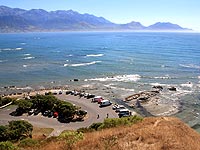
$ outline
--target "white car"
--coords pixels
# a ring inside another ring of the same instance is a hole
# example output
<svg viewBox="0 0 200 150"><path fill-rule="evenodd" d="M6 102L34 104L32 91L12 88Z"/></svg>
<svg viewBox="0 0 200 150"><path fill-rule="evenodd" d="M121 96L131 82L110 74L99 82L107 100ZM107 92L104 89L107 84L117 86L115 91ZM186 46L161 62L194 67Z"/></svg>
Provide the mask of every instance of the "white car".
<svg viewBox="0 0 200 150"><path fill-rule="evenodd" d="M109 100L102 100L100 104L100 107L108 106L112 104L113 103Z"/></svg>

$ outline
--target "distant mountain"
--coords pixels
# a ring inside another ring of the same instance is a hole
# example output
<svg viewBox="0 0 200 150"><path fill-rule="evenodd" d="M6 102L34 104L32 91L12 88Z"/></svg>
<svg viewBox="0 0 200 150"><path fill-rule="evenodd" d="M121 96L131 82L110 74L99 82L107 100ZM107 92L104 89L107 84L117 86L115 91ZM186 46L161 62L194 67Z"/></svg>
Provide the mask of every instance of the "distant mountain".
<svg viewBox="0 0 200 150"><path fill-rule="evenodd" d="M0 33L15 32L24 32L47 31L51 32L54 31L93 31L98 30L96 31L106 30L110 31L115 30L187 30L178 25L169 23L157 23L148 27L143 26L140 22L132 22L125 24L119 24L113 23L106 19L102 17L97 17L93 15L89 14L81 14L75 11L71 10L66 10L68 11L63 10L51 11L49 12L42 9L35 9L27 10L16 8L11 8L4 6L0 6Z"/></svg>
<svg viewBox="0 0 200 150"><path fill-rule="evenodd" d="M126 24L122 24L119 26L123 29L136 30L143 30L147 27L144 26L139 22L132 21L132 22Z"/></svg>
<svg viewBox="0 0 200 150"><path fill-rule="evenodd" d="M176 24L174 24L167 22L158 22L154 24L147 27L148 30L189 30L185 28L183 28L180 26Z"/></svg>

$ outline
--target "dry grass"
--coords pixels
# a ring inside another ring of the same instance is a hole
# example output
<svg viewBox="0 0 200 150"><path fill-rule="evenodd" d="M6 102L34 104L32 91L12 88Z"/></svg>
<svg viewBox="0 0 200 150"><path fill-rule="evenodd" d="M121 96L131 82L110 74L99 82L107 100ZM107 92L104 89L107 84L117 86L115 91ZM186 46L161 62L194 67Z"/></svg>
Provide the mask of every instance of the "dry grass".
<svg viewBox="0 0 200 150"><path fill-rule="evenodd" d="M33 132L32 133L33 139L40 140L45 139L49 134L50 136L50 134L53 130L53 128L45 128L33 127Z"/></svg>
<svg viewBox="0 0 200 150"><path fill-rule="evenodd" d="M162 117L156 118L145 118L143 121L131 126L112 128L94 132L84 134L84 139L75 144L73 148L75 150L94 150L92 149L99 150L136 150L200 150L200 135L195 131L180 121L179 119L175 118ZM42 146L41 150L58 150L69 149L64 146L64 141L50 140L48 143Z"/></svg>

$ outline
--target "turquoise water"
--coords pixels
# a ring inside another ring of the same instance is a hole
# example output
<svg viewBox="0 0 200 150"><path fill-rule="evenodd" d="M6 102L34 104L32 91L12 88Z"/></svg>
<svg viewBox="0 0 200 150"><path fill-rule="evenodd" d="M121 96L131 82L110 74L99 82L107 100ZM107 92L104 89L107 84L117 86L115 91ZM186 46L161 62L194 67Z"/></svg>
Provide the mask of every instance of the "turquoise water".
<svg viewBox="0 0 200 150"><path fill-rule="evenodd" d="M161 99L162 103L167 103L171 105L178 103L177 105L181 105L181 111L175 115L192 126L195 125L200 126L200 116L199 118L200 109L200 34L196 33L148 33L126 32L74 32L69 33L36 33L14 34L0 34L0 87L13 85L20 86L47 85L52 84L67 85L71 79L77 78L86 84L94 84L102 86L109 87L119 96L146 90L150 90L153 85L161 85L166 89L170 86L174 86L178 89L174 95L167 90L163 92L164 96ZM77 85L82 84L78 81Z"/></svg>
<svg viewBox="0 0 200 150"><path fill-rule="evenodd" d="M129 74L136 74L141 76L140 82L167 82L181 84L188 82L188 81L197 83L199 82L200 64L200 34L192 33L126 33L122 32L116 33L111 32L103 33L89 33L86 32L82 33L37 33L15 34L0 34L0 86L11 85L24 85L43 82L59 81L63 81L75 78L84 79ZM171 81L160 79L163 77L169 77Z"/></svg>

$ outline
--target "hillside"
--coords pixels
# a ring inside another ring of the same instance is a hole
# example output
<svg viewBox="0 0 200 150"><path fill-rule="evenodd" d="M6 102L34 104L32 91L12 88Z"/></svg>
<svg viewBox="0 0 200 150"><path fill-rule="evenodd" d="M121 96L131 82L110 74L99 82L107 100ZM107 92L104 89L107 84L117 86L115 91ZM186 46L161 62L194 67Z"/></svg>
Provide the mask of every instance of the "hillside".
<svg viewBox="0 0 200 150"><path fill-rule="evenodd" d="M132 22L125 24L117 24L110 21L102 17L98 17L90 14L84 13L86 14L81 14L75 11L71 10L66 10L48 11L41 9L36 9L26 10L18 8L12 8L5 6L0 6L0 33L19 32L42 32L46 31L50 32L57 31L99 31L103 30L107 31L122 30L129 30L133 31L138 30L167 30L176 31L189 30L178 25L170 23L157 23L153 25L146 27L139 22L132 21Z"/></svg>
<svg viewBox="0 0 200 150"><path fill-rule="evenodd" d="M82 150L95 149L102 150L106 149L125 150L184 150L200 150L200 144L199 146L200 139L200 135L196 131L192 129L176 118L164 117L155 118L145 118L143 121L129 127L122 127L107 129L100 131L93 132L84 134L84 139L78 142L72 149ZM49 142L41 147L39 148L42 150L48 149L49 150L59 150L63 149L63 141L49 140Z"/></svg>

